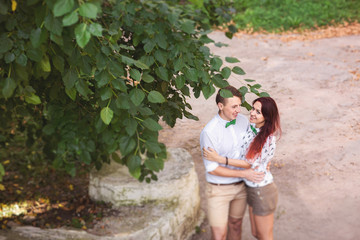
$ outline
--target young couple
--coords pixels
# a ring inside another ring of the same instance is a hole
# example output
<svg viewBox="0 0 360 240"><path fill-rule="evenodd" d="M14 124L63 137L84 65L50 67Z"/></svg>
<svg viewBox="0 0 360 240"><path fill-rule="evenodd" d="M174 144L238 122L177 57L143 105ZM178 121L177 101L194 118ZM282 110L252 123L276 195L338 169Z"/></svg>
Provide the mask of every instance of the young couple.
<svg viewBox="0 0 360 240"><path fill-rule="evenodd" d="M277 188L268 167L275 150L276 133L281 133L280 122L277 106L273 99L269 97L262 97L254 100L252 109L250 113L250 125L247 118L240 114L241 94L235 87L229 86L224 88L232 92L233 97L223 98L220 94L221 88L217 94L216 102L220 112L203 128L200 137L200 142L206 173L206 192L209 223L211 227L212 235L214 240L241 239L241 233L242 221L247 203L249 206L249 212L252 234L258 239L273 239L274 212L277 204Z"/></svg>

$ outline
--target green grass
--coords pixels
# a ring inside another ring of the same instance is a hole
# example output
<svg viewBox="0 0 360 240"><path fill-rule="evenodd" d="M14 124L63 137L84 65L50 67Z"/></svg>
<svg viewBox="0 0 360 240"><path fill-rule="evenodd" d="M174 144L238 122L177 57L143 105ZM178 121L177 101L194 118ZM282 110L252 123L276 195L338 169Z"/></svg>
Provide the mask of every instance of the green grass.
<svg viewBox="0 0 360 240"><path fill-rule="evenodd" d="M309 29L329 25L333 25L338 23L360 21L360 0L233 0L232 7L236 9L236 15L234 18L234 22L239 29L253 29L254 31L265 30L269 32L278 32L296 29Z"/></svg>

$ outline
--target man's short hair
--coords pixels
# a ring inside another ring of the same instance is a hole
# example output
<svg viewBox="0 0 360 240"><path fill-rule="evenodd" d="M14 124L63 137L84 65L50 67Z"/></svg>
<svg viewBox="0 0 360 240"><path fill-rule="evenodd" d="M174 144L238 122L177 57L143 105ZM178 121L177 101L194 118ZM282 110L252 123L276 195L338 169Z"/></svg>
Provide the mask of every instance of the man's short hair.
<svg viewBox="0 0 360 240"><path fill-rule="evenodd" d="M240 92L234 87L230 85L224 88L220 89L219 90L216 96L216 104L221 103L225 105L226 98L222 97L220 94L221 90L224 89L229 90L233 95L234 96L239 97L241 101L242 100L242 96Z"/></svg>

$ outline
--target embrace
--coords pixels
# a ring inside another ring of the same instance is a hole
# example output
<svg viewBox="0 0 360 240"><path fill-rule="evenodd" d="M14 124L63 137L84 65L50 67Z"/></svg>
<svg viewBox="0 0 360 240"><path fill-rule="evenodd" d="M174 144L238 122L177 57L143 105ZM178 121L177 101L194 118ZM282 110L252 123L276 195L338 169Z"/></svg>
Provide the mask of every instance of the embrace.
<svg viewBox="0 0 360 240"><path fill-rule="evenodd" d="M219 109L218 114L212 118L202 131L200 137L200 143L206 174L207 217L212 230L212 238L216 240L241 239L242 220L248 203L249 211L252 235L258 239L264 240L273 239L274 212L277 204L278 192L269 168L271 159L274 155L276 144L276 134L281 135L279 111L275 102L271 97L261 97L254 100L250 114L250 121L243 115L239 114L242 100L240 92L234 87L229 86L224 89L230 90L234 97L224 98L220 95L221 89L217 92L216 103Z"/></svg>

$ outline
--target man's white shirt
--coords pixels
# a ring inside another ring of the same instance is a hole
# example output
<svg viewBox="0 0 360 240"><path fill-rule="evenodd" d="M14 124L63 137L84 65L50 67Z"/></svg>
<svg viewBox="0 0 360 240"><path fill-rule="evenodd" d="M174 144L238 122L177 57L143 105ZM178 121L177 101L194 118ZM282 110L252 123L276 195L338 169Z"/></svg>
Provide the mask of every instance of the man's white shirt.
<svg viewBox="0 0 360 240"><path fill-rule="evenodd" d="M225 156L232 159L240 159L240 156L243 156L241 145L243 144L243 138L249 126L249 122L247 118L243 115L239 114L236 119L236 123L225 128L225 126L228 121L221 118L219 114L218 114L208 122L208 123L203 129L200 135L200 141L201 153L204 146L206 148L210 147L214 149L220 156ZM210 161L203 158L204 165L206 170L206 181L213 183L226 184L231 183L238 182L242 180L242 178L228 177L217 176L209 173L215 170L219 166L224 166L226 165L211 161ZM230 166L225 166L227 167L233 169L242 169Z"/></svg>

